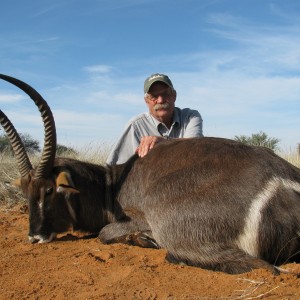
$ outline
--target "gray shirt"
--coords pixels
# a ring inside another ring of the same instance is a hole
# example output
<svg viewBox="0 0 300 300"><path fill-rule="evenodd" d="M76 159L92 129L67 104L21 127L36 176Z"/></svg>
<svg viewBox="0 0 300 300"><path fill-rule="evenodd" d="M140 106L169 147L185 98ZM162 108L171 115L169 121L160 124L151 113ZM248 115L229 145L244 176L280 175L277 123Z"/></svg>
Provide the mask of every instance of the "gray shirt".
<svg viewBox="0 0 300 300"><path fill-rule="evenodd" d="M131 119L129 123L108 157L106 163L110 165L121 164L127 161L135 152L143 136L160 136L174 138L180 138L203 137L202 126L202 119L200 114L198 111L187 108L182 109L175 107L174 112L173 122L170 129L156 119L148 112L143 113Z"/></svg>

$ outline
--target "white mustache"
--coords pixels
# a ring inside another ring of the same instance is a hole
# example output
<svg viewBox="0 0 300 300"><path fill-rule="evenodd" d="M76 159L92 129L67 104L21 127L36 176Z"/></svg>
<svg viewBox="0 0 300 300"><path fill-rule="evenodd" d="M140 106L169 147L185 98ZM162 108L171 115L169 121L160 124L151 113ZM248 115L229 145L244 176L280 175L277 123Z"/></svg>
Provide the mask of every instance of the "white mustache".
<svg viewBox="0 0 300 300"><path fill-rule="evenodd" d="M157 104L154 106L154 110L156 111L160 109L167 109L171 106L170 105L169 103L166 103L162 104Z"/></svg>

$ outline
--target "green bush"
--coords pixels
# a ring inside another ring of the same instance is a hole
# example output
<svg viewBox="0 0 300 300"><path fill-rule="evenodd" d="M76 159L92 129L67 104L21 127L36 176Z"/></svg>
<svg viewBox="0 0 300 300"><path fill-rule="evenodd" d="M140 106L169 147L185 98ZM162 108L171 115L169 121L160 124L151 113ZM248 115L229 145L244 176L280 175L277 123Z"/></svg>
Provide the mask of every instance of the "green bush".
<svg viewBox="0 0 300 300"><path fill-rule="evenodd" d="M268 137L269 136L265 133L261 131L258 133L250 135L252 136L247 136L243 135L237 136L234 137L234 140L250 145L266 147L271 149L274 150L278 150L278 144L280 140L276 138Z"/></svg>

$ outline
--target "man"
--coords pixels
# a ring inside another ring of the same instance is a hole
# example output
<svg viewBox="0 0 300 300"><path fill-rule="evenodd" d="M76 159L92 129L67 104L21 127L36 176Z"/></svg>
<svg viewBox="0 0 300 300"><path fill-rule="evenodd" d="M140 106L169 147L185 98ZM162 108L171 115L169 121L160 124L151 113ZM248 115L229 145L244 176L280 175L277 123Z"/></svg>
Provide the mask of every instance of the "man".
<svg viewBox="0 0 300 300"><path fill-rule="evenodd" d="M170 138L180 138L203 137L202 126L202 118L198 111L187 108L182 109L175 107L175 103L177 94L169 77L163 74L156 74L152 75L145 80L144 85L144 99L150 112L140 114L132 119L129 123L107 159L106 163L111 165L124 163L136 152L140 157L144 157L157 143L164 141Z"/></svg>

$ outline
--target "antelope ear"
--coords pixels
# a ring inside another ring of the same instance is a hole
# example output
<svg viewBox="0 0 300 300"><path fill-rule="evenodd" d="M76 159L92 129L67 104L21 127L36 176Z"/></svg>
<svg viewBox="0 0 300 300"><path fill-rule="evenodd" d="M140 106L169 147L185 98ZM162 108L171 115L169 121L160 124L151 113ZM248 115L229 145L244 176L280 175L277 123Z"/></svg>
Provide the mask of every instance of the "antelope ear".
<svg viewBox="0 0 300 300"><path fill-rule="evenodd" d="M56 193L61 193L76 194L80 193L79 190L76 189L68 186L61 185L59 186L58 186L56 190L58 192Z"/></svg>
<svg viewBox="0 0 300 300"><path fill-rule="evenodd" d="M31 173L28 173L26 176L22 177L20 177L10 182L5 182L6 185L10 187L15 188L21 189L22 187L22 180L24 185L24 182L27 187L31 181L32 176Z"/></svg>
<svg viewBox="0 0 300 300"><path fill-rule="evenodd" d="M76 189L74 185L73 181L70 174L67 172L60 172L56 178L56 189L58 193L67 193L65 192L72 193L79 193L79 190Z"/></svg>
<svg viewBox="0 0 300 300"><path fill-rule="evenodd" d="M21 178L18 178L14 180L11 182L7 184L9 185L17 188L21 188Z"/></svg>

